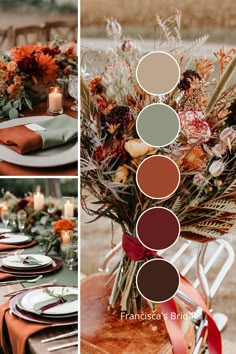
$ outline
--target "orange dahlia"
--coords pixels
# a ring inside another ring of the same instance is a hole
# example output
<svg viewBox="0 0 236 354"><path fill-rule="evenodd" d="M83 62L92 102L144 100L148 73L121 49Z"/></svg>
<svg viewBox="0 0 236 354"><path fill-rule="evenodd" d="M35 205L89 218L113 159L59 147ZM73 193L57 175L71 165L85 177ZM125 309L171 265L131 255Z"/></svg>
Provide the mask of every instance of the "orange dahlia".
<svg viewBox="0 0 236 354"><path fill-rule="evenodd" d="M36 45L26 45L24 44L19 47L12 48L11 50L12 56L12 60L19 61L28 56L32 55L33 52L37 52L37 51L41 50L41 47Z"/></svg>
<svg viewBox="0 0 236 354"><path fill-rule="evenodd" d="M57 77L57 72L58 66L56 63L54 58L47 54L46 55L42 53L38 53L36 56L36 61L38 64L38 68L40 72L43 79L43 82L46 84L50 82L50 81L54 81Z"/></svg>
<svg viewBox="0 0 236 354"><path fill-rule="evenodd" d="M54 225L54 234L55 234L63 230L73 230L75 226L75 225L71 220L67 219L61 219L57 221L56 222Z"/></svg>

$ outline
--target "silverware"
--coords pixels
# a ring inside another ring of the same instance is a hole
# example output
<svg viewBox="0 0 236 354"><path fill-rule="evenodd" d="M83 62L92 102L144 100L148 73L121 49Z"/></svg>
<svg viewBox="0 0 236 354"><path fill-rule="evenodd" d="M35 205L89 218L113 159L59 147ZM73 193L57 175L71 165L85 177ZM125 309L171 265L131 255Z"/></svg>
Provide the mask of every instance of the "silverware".
<svg viewBox="0 0 236 354"><path fill-rule="evenodd" d="M54 279L50 281L50 282L38 285L33 286L31 287L25 288L11 292L3 294L4 298L5 297L16 295L25 291L27 291L33 289L41 288L45 286L53 285L57 282L57 278Z"/></svg>
<svg viewBox="0 0 236 354"><path fill-rule="evenodd" d="M67 338L75 335L78 334L78 330L74 330L76 331L73 331L63 334L53 337L41 340L41 343L45 343L60 339Z"/></svg>
<svg viewBox="0 0 236 354"><path fill-rule="evenodd" d="M42 275L40 275L36 278L26 280L28 279L15 280L11 281L0 282L0 286L20 284L23 283L32 283L36 282L44 276Z"/></svg>
<svg viewBox="0 0 236 354"><path fill-rule="evenodd" d="M18 255L24 252L25 249L19 249L19 250L12 252L0 252L0 257L12 256L13 255Z"/></svg>
<svg viewBox="0 0 236 354"><path fill-rule="evenodd" d="M74 341L76 342L67 343L69 344L64 344L52 347L49 347L47 350L48 352L55 351L57 350L66 348L74 346L78 346L78 341Z"/></svg>

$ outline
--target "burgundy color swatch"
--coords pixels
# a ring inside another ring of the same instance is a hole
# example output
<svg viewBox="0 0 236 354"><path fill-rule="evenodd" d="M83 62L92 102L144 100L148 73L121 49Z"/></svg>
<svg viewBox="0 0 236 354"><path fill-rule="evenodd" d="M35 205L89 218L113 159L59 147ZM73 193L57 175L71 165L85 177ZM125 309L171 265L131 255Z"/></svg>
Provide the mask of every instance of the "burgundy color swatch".
<svg viewBox="0 0 236 354"><path fill-rule="evenodd" d="M179 222L177 218L174 213L169 210L165 208L159 207L155 207L145 211L138 220L136 227L137 236L141 243L146 247L153 250L159 250L167 248L174 244L179 236L180 228Z"/></svg>

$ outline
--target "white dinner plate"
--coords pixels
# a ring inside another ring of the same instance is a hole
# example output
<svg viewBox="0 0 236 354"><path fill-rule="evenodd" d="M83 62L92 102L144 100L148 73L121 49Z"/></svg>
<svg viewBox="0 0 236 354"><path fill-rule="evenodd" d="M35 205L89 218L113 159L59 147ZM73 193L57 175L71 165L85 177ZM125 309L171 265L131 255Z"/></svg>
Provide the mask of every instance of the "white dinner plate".
<svg viewBox="0 0 236 354"><path fill-rule="evenodd" d="M18 165L32 167L52 167L64 165L72 163L78 161L78 144L77 140L72 142L69 142L60 146L44 150L37 151L26 155L21 155L5 146L0 144L0 155L2 160L8 162ZM4 122L0 124L0 129L5 128L11 127L19 125L24 125L29 123L38 122L46 120L51 119L50 117L36 116L35 117L19 118Z"/></svg>
<svg viewBox="0 0 236 354"><path fill-rule="evenodd" d="M37 303L46 300L53 298L45 292L45 288L41 288L31 291L27 292L21 299L20 303L17 305L23 309L32 313L38 313L34 309L34 307ZM78 309L78 300L74 300L76 301L66 302L56 306L44 311L44 314L51 315L63 315L74 314ZM71 287L56 286L48 287L48 289L59 295L74 294L78 295L78 289Z"/></svg>
<svg viewBox="0 0 236 354"><path fill-rule="evenodd" d="M2 261L2 265L7 266L5 267L16 269L28 269L44 267L52 263L52 259L49 257L44 255L30 254L26 254L22 255L17 255L9 256L3 259ZM24 258L28 256L30 256L32 257L38 261L38 264L33 264L23 263Z"/></svg>
<svg viewBox="0 0 236 354"><path fill-rule="evenodd" d="M19 244L29 242L30 239L31 241L30 237L26 236L22 236L16 235L17 236L12 236L12 233L11 236L7 237L3 239L0 239L0 244Z"/></svg>
<svg viewBox="0 0 236 354"><path fill-rule="evenodd" d="M11 229L4 228L0 228L0 232L1 234L6 233L10 233L11 231ZM5 235L4 234L4 236L5 236Z"/></svg>

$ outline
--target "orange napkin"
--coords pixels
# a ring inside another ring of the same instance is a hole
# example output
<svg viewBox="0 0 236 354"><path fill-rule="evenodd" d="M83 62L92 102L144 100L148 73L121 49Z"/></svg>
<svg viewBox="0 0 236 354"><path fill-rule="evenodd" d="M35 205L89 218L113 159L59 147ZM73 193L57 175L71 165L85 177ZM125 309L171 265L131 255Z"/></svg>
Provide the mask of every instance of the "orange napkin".
<svg viewBox="0 0 236 354"><path fill-rule="evenodd" d="M6 128L4 128L0 129L0 143L15 151L20 154L24 154L37 150L41 149L43 144L41 136L35 132L27 128L23 125L19 126L17 126Z"/></svg>
<svg viewBox="0 0 236 354"><path fill-rule="evenodd" d="M2 251L14 249L22 249L30 247L36 244L38 242L34 240L32 241L31 242L19 245L7 244L0 244L0 251Z"/></svg>
<svg viewBox="0 0 236 354"><path fill-rule="evenodd" d="M50 326L51 325L32 323L19 318L14 315L10 315L9 310L9 300L7 302L0 306L0 344L3 349L4 354L10 354L11 350L10 349L11 346L13 354L26 354L26 343L28 338L35 333Z"/></svg>
<svg viewBox="0 0 236 354"><path fill-rule="evenodd" d="M78 174L78 167L77 162L75 163L70 164L56 167L42 168L28 167L17 165L11 163L5 162L0 162L0 176L42 176L77 176Z"/></svg>
<svg viewBox="0 0 236 354"><path fill-rule="evenodd" d="M12 275L14 274L0 272L0 283L1 285L1 280L5 280L9 278L16 277L16 275Z"/></svg>

